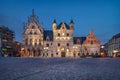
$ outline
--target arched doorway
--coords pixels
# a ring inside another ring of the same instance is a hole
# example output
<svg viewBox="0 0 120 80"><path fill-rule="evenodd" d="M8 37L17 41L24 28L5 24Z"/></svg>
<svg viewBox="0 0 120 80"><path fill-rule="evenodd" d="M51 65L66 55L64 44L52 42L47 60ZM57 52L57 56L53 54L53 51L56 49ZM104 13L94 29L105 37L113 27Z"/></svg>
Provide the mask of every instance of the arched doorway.
<svg viewBox="0 0 120 80"><path fill-rule="evenodd" d="M30 54L30 49L28 47L26 56L29 56Z"/></svg>
<svg viewBox="0 0 120 80"><path fill-rule="evenodd" d="M65 57L65 52L61 52L61 57Z"/></svg>
<svg viewBox="0 0 120 80"><path fill-rule="evenodd" d="M66 57L65 48L63 47L61 47L61 57Z"/></svg>

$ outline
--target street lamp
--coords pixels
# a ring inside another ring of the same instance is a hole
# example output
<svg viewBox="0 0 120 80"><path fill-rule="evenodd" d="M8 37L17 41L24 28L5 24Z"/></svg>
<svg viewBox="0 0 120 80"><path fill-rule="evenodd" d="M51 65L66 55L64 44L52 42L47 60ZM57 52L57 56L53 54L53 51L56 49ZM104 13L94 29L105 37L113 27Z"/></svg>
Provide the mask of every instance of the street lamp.
<svg viewBox="0 0 120 80"><path fill-rule="evenodd" d="M46 58L48 55L48 50L49 48L48 47L44 47L44 55L46 52Z"/></svg>

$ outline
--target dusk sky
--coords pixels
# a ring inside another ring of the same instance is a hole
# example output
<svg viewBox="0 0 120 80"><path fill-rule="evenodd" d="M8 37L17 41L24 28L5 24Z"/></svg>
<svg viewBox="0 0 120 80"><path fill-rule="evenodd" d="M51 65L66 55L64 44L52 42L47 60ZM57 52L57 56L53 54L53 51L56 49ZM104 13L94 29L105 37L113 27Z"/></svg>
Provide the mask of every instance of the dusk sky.
<svg viewBox="0 0 120 80"><path fill-rule="evenodd" d="M45 29L53 30L52 29L52 23L55 18L58 24L63 21L69 24L69 23L71 19L74 21L75 25L74 36L86 36L89 34L89 30L91 29L94 30L95 34L97 37L101 42L101 43L105 43L114 35L120 32L120 1L118 0L0 0L0 25L4 25L7 27L11 29L15 32L15 40L22 42L23 23L26 22L27 22L28 16L29 16L33 13L32 12L33 7L35 11L35 15L39 16L39 20L41 24L43 24Z"/></svg>

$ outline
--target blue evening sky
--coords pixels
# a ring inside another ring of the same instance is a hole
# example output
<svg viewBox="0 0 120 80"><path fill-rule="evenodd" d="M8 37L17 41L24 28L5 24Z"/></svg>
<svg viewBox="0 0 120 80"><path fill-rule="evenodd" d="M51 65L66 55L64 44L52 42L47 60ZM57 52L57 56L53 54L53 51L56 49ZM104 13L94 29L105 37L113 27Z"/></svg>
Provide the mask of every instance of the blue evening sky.
<svg viewBox="0 0 120 80"><path fill-rule="evenodd" d="M72 18L75 24L74 36L86 36L89 34L89 30L92 29L94 30L95 34L101 42L101 43L105 43L114 35L120 32L120 1L118 0L0 0L0 25L4 25L8 27L14 31L15 33L15 40L22 42L23 23L26 22L27 22L27 17L32 14L31 13L31 12L34 7L35 13L38 17L39 16L40 23L43 24L45 29L52 29L52 23L55 18L58 24L63 21L67 23L69 23Z"/></svg>

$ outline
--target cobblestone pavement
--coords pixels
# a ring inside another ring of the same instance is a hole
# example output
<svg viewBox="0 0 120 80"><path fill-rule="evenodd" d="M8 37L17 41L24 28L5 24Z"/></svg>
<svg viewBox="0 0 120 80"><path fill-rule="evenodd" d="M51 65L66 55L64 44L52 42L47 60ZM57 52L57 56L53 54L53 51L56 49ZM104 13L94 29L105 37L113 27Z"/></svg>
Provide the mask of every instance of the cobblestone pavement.
<svg viewBox="0 0 120 80"><path fill-rule="evenodd" d="M43 58L0 58L0 80L120 80L120 58L45 58L47 59Z"/></svg>

